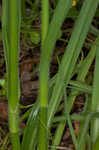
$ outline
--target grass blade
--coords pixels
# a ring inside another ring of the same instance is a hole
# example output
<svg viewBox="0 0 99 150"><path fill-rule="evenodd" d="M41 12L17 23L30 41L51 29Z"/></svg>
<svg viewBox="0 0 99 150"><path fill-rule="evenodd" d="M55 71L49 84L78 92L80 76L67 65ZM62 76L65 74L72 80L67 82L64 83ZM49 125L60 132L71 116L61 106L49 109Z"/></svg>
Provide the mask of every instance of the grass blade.
<svg viewBox="0 0 99 150"><path fill-rule="evenodd" d="M61 100L61 96L60 96L62 92L65 78L66 78L66 80L65 84L67 85L70 79L71 75L72 72L80 52L82 46L88 32L88 30L90 26L91 22L96 10L97 6L99 2L98 0L95 0L93 3L93 0L88 1L86 0L85 1L82 8L79 16L74 29L70 40L68 45L66 49L66 51L63 57L61 64L59 68L58 74L55 86L53 92L52 97L50 101L49 107L48 118L48 127L50 127L53 117L55 113L56 112ZM88 15L89 13L90 11L90 15ZM79 32L78 30L79 28ZM75 36L76 34L76 38Z"/></svg>
<svg viewBox="0 0 99 150"><path fill-rule="evenodd" d="M78 78L79 82L80 80L83 81L85 77L92 62L95 56L96 49L96 45L94 43L94 46L92 48L92 53L90 52L89 56L88 57L84 62L84 64L80 72L79 73ZM54 94L53 94L53 97L50 103L49 119L49 122L48 123L50 127L51 120L53 117L53 113L55 113L55 111L54 111L57 105L55 104L60 103L58 102L62 99L59 97L60 100L58 100L58 96L57 95L57 100L55 103L55 99L54 95L56 92L57 94L58 92L60 96L61 91L60 94L58 90L58 85L61 85L59 82L57 86L56 85L56 90ZM65 126L65 122L63 123L61 123L58 128L56 132L55 139L54 137L53 145L54 145L58 146L60 142L63 131ZM74 90L73 89L74 93L71 94L71 98L67 101L69 101L69 111L71 110L72 106L77 95L75 95L79 93L78 92ZM92 0L91 3L89 2L89 1L85 1L85 3L87 3L88 6L89 4L89 3L90 3L90 7L90 11L92 8L94 11L93 14L94 15L96 7L95 9L94 9L91 7L92 5ZM83 14L83 10L85 10L85 5L84 5L82 9L82 16L84 15L85 18L85 14ZM79 19L78 17L78 21L79 27L77 28L80 28L80 18L82 18L81 16ZM90 23L92 19L92 18L90 15ZM66 63L64 68L66 68L67 64ZM89 17L87 14L86 17ZM60 79L61 82L63 79ZM53 108L51 107L52 105L53 107ZM98 5L98 0L97 3ZM86 18L85 21L86 23ZM77 30L76 28L75 31ZM79 39L78 42L79 44ZM77 46L76 49L77 51ZM69 69L70 71L70 66ZM66 73L68 74L67 71ZM90 26L89 24L88 26ZM92 56L90 55L92 54ZM73 57L75 57L74 55ZM85 30L85 27L84 28ZM88 32L88 29L87 30ZM76 35L76 32L75 33ZM83 35L83 32L82 33Z"/></svg>
<svg viewBox="0 0 99 150"><path fill-rule="evenodd" d="M99 95L99 65L98 67L99 63L99 47L98 42L99 44L99 37L97 41L96 40L96 45L97 49L96 50L96 60L95 64L94 79L93 86L92 101L92 107L91 105L92 112L98 112L99 110L99 101L98 103ZM94 119L91 124L91 134L92 138L91 136L92 140L92 144L93 143L95 142L99 135L99 119Z"/></svg>
<svg viewBox="0 0 99 150"><path fill-rule="evenodd" d="M75 145L75 149L78 150L78 145L76 137L74 133L74 132L71 121L69 113L68 105L67 101L67 97L65 89L64 90L64 99L65 109L64 107L65 111L66 112L64 112L66 116L69 127L70 131L73 141L74 145Z"/></svg>

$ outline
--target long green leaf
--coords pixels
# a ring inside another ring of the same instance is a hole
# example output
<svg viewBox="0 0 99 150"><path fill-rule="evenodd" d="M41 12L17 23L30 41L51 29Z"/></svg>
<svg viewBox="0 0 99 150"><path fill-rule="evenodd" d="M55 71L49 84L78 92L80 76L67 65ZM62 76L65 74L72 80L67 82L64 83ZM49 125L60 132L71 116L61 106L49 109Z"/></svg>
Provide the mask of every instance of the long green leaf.
<svg viewBox="0 0 99 150"><path fill-rule="evenodd" d="M78 72L77 80L80 81L84 81L90 67L92 63L94 58L95 58L97 46L96 44L96 40L98 43L98 38L97 38L92 47L90 51L84 61L81 68L80 69L79 74ZM57 129L55 137L53 142L54 144L52 145L59 145L61 138L62 135L65 127L66 122L62 123L60 123ZM71 93L68 98L69 107L69 111L71 111L73 105L76 98L76 96L80 95L79 94L79 91L77 90L72 89ZM60 134L60 138L59 136Z"/></svg>
<svg viewBox="0 0 99 150"><path fill-rule="evenodd" d="M96 50L96 58L95 67L94 76L93 87L92 100L92 104L91 108L92 112L98 112L99 110L99 99L98 101L99 97L99 65L98 67L99 63L99 43L98 45L99 41L99 37L98 40L96 42L97 49ZM99 135L99 119L94 119L92 122L91 133L92 143L94 143L98 137Z"/></svg>
<svg viewBox="0 0 99 150"><path fill-rule="evenodd" d="M93 3L93 0L88 0L90 1L85 0L85 1L82 8L74 29L70 40L68 45L66 49L66 51L63 57L61 64L59 68L58 74L55 86L53 92L52 97L50 101L49 107L48 118L48 127L50 127L53 117L55 113L56 112L61 100L62 94L61 94L63 90L63 86L65 78L66 78L65 84L67 85L69 81L74 68L76 62L78 57L84 41L88 32L88 30L90 26L91 22L96 10L97 6L99 2L99 0L95 0ZM90 15L88 15L89 13L90 11ZM76 34L76 38L75 36Z"/></svg>
<svg viewBox="0 0 99 150"><path fill-rule="evenodd" d="M71 46L73 45L71 44L77 41L75 41L77 36L76 32L77 29L82 30L81 33L81 37L84 36L83 38L84 38L87 36L85 35L84 34L85 31L87 35L88 29L90 27L90 23L93 17L97 6L93 6L92 1L88 1L86 0L84 6L82 8L80 15L76 24L77 24L79 25L75 26L75 30L74 28L75 34L73 33L75 35L72 35L72 40L74 40L70 43L68 43L72 45ZM58 97L57 95L57 98L55 93L60 94L58 95L63 95L61 93L63 92L61 91L62 92L58 91L59 87L61 90L60 85L61 85L57 80L57 84L55 92L53 95L52 99L51 100L50 105L49 118L48 123L49 127L51 123L51 119L52 119L54 114L52 113L55 113L57 108L56 105L57 107L57 102L59 106L59 104L62 96L58 98ZM53 145L57 145L56 146L60 143L61 138L65 125L65 123L61 123L58 128L56 132L56 134L54 140ZM69 105L70 108L68 109L71 110L72 105L76 96L75 93L70 96L74 96L71 99L71 101ZM81 44L81 47L83 43L84 42L80 43L81 41L79 37L78 42L78 46L75 46L75 50L73 47L71 48L76 51L78 50L76 49L80 50L79 44ZM87 8L91 9L87 11L90 11L92 13L92 17L91 14L89 17L87 13L85 13L85 9L89 9ZM91 64L93 59L95 55L94 47L93 49L93 58L92 56L91 63L90 61L88 66L87 66L88 68L89 70L90 62ZM81 28L81 23L80 25L81 21L79 20L83 20L85 22L82 26L82 29ZM77 61L77 57L75 54L72 59L72 63L74 58L75 60L75 56ZM86 68L85 74L83 78L85 78L85 76L88 71ZM67 71L65 75L65 77L67 73L68 76L69 72L70 71ZM61 77L60 81L62 82L63 80ZM67 60L70 59L71 55L69 58L69 55ZM66 63L64 68L66 68L67 64ZM98 1L97 0L96 5L98 5ZM85 20L88 19L89 23ZM71 54L71 49L70 51L70 56ZM69 66L69 70L73 67L70 68ZM76 34L76 37L73 36L75 36ZM68 46L67 49L68 51ZM90 8L89 6L90 4ZM92 10L93 8L93 12ZM87 61L86 64L87 65ZM83 69L85 69L84 67ZM76 93L78 93L77 91ZM54 96L55 94L55 98ZM66 58L65 59L66 61Z"/></svg>

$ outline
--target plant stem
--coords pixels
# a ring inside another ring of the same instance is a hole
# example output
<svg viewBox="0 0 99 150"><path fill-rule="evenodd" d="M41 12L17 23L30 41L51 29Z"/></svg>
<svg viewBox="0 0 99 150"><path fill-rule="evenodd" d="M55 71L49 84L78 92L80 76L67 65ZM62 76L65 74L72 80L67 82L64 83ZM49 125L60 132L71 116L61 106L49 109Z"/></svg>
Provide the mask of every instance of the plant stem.
<svg viewBox="0 0 99 150"><path fill-rule="evenodd" d="M9 124L9 128L11 135L11 139L13 147L13 150L18 150L20 149L19 134L18 136L19 129L18 124L19 119L18 117L19 99L19 81L18 64L19 44L20 24L20 0L3 0L3 21L2 25L3 35L3 41L5 56L6 61L7 77L7 89L8 107L8 112Z"/></svg>
<svg viewBox="0 0 99 150"><path fill-rule="evenodd" d="M47 113L48 97L48 66L46 65L49 60L46 61L45 56L46 58L47 52L46 54L46 50L43 49L44 41L46 37L48 31L49 15L48 10L49 12L49 0L42 0L42 41L41 54L40 71L40 112L39 114L40 120L39 137L39 150L46 150L48 149L47 132L46 128L47 126Z"/></svg>
<svg viewBox="0 0 99 150"><path fill-rule="evenodd" d="M48 31L49 17L49 0L42 0L42 13L41 11L42 15L41 14L42 22L42 39L41 37L42 41L42 46L43 44L45 39Z"/></svg>

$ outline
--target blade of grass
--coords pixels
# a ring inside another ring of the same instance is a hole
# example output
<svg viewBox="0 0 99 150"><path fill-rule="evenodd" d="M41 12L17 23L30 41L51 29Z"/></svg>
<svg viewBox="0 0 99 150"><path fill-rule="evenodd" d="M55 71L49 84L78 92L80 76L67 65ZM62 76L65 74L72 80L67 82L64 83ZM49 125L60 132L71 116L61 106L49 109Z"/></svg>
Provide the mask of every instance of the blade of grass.
<svg viewBox="0 0 99 150"><path fill-rule="evenodd" d="M99 42L99 36L94 43L89 53L88 54L88 55L85 59L82 65L82 66L79 71L77 76L77 80L83 82L84 82L85 78L92 63L95 57L96 53L96 51L97 47L96 42ZM70 107L71 108L77 95L78 95L78 91L76 90L77 91L73 90L72 90L71 94L68 100Z"/></svg>
<svg viewBox="0 0 99 150"><path fill-rule="evenodd" d="M92 86L91 86L87 84L83 82L85 81L82 81L78 80L78 77L76 81L72 80L70 80L68 85L67 88L69 88L76 89L76 93L78 89L79 93L81 91L82 92L91 94L92 92ZM94 51L95 52L93 48L93 51L90 52L87 57L84 61L84 63L86 59L87 60L86 64L82 64L86 66L88 64L89 67L91 62L92 63L93 60L95 56L92 52ZM54 75L54 77L50 80L49 85L49 87L54 86L54 85L56 81L57 75L58 74ZM84 70L86 67L84 68L83 66ZM79 73L81 73L80 71Z"/></svg>
<svg viewBox="0 0 99 150"><path fill-rule="evenodd" d="M91 63L92 63L95 56L96 50L96 45L95 42L91 49L88 55L84 61L81 69L78 74L77 80L80 81L84 81L85 78L90 67ZM56 132L55 139L54 137L53 145L54 145L58 146L59 144L64 130L66 122L62 123L61 122L57 129ZM70 112L73 105L75 99L78 94L79 94L78 91L74 90L72 90L71 94L68 99L69 105L69 110ZM96 39L97 41L98 43L98 38Z"/></svg>
<svg viewBox="0 0 99 150"><path fill-rule="evenodd" d="M78 146L80 149L82 142L83 144L84 138L88 130L89 121L90 121L93 115L93 114L90 113L87 117L86 116L85 122L81 136L79 142L79 146Z"/></svg>
<svg viewBox="0 0 99 150"><path fill-rule="evenodd" d="M98 45L99 41L99 38L98 41L96 43L97 48L96 51L96 60L95 64L94 77L93 85L92 100L92 104L91 108L92 112L99 112L99 101L98 103L99 95L99 65L98 67L99 63L99 43ZM94 143L98 137L99 135L99 119L94 119L91 124L91 135L92 143Z"/></svg>
<svg viewBox="0 0 99 150"><path fill-rule="evenodd" d="M86 100L84 105L84 109L82 113L83 115L87 115L90 111L91 100L91 96L90 95L86 95ZM82 121L81 120L79 129L78 134L78 144L79 142L81 137L84 127L86 119ZM87 137L85 135L85 139L84 137L82 142L83 143L81 143L79 148L82 150L85 150L86 148L87 141ZM86 132L86 134L87 134L87 133Z"/></svg>
<svg viewBox="0 0 99 150"><path fill-rule="evenodd" d="M65 89L64 90L64 99L65 109L64 107L65 111L64 112L66 116L69 128L72 138L74 145L76 150L78 150L78 145L76 137L74 133L74 132L71 121L68 108L67 97Z"/></svg>
<svg viewBox="0 0 99 150"><path fill-rule="evenodd" d="M71 89L72 88L75 88L77 92L77 88L79 92L80 91L87 93L90 93L91 95L92 91L92 87L89 85L80 81L76 81L70 80L69 84L71 85ZM68 86L69 87L70 89L70 86Z"/></svg>
<svg viewBox="0 0 99 150"><path fill-rule="evenodd" d="M59 68L58 74L55 86L53 92L52 97L49 104L48 119L48 127L50 127L53 117L60 103L61 99L62 96L59 95L61 95L65 78L66 78L65 84L67 85L70 79L71 75L72 72L78 57L82 46L89 29L91 22L96 10L97 6L99 2L98 0L95 0L94 2L91 0L89 1L85 0L85 1L82 8L79 16L74 29L70 40L68 45L66 49L66 51L63 57L62 62ZM90 11L90 15L88 15L89 13ZM76 34L76 38L75 36Z"/></svg>

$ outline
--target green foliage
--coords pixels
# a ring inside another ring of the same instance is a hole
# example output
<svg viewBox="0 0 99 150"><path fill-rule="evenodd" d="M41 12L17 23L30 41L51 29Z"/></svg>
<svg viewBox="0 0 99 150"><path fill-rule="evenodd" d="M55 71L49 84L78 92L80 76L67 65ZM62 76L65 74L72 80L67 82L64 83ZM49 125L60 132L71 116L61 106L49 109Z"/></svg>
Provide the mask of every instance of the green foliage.
<svg viewBox="0 0 99 150"><path fill-rule="evenodd" d="M99 3L99 0L91 0L77 1L77 5L73 6L72 0L56 0L53 2L46 0L41 0L41 8L40 5L40 1L36 0L33 2L30 0L22 0L20 5L20 0L3 0L2 33L2 37L4 49L6 63L7 77L7 90L8 106L9 130L11 135L11 139L13 150L34 150L38 149L41 150L45 150L49 149L49 141L51 134L50 130L54 123L56 123L56 131L54 136L51 140L52 144L51 150L56 150L56 148L60 143L66 123L68 124L74 145L76 150L81 149L81 145L84 144L82 150L85 150L86 144L89 144L89 150L92 142L93 146L93 150L97 150L98 145L99 129L99 119L98 121L99 113L98 114L99 104L98 100L99 94L98 93L99 87L99 73L98 69L99 53L98 51L99 47L99 37L97 37L86 57L81 59L79 65L77 65L78 59L89 30L93 35L98 36L99 32L91 23L95 14L98 14L98 10L97 7ZM30 109L28 105L29 110L19 119L19 99L20 95L19 80L18 62L19 56L19 49L20 31L26 41L30 40L34 45L38 45L40 42L40 31L32 27L32 23L35 19L40 18L40 12L41 14L41 47L40 68L39 83L40 87L38 95L38 98ZM75 23L70 39L67 42L66 48L59 65L57 74L51 79L49 77L51 57L53 53L56 42L66 32L62 30L62 26L64 22L68 18L73 19ZM83 114L78 115L69 115L73 105L76 98L80 93L84 93L88 95L88 99L86 101ZM86 77L93 61L96 56L93 86L86 83ZM72 126L72 120L80 120L81 122L78 139L75 137L74 130ZM21 132L19 129L19 124L25 119L27 119L26 126L23 132L22 141L20 145L20 136ZM63 99L64 96L64 109L61 116L55 117L55 115L59 110L59 106ZM0 79L0 85L5 89L5 81ZM89 123L91 123L91 137L88 131L89 127ZM8 137L6 137L3 144L2 148L3 150ZM84 140L84 136L89 137L89 142ZM76 77L77 76L75 81L71 79L76 73ZM30 11L28 17L27 8L27 4ZM68 87L70 91L67 97ZM52 4L55 8L50 8ZM21 19L21 26L20 23L20 16L22 16Z"/></svg>

